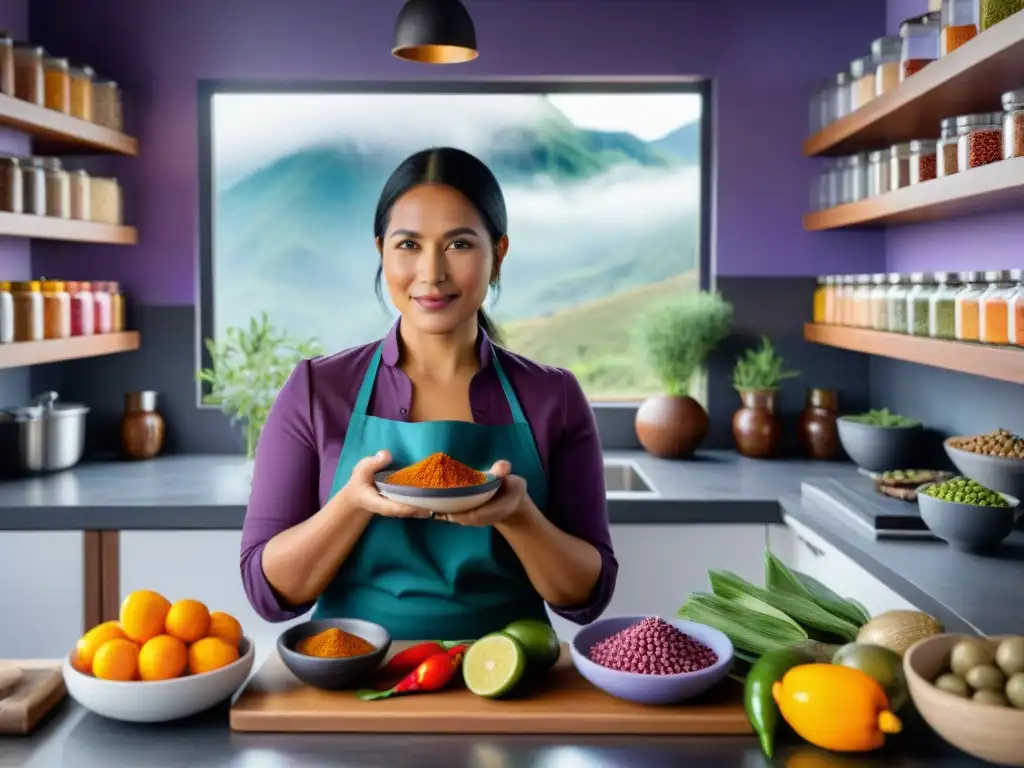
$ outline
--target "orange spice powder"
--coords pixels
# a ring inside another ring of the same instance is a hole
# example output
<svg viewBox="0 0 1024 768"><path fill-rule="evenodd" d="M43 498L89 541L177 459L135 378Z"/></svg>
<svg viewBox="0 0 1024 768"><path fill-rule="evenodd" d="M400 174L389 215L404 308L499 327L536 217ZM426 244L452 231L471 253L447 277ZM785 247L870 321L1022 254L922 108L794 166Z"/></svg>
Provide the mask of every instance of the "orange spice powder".
<svg viewBox="0 0 1024 768"><path fill-rule="evenodd" d="M487 482L487 475L473 469L443 453L435 453L419 462L388 475L387 482L392 484L423 488L455 488L479 485Z"/></svg>
<svg viewBox="0 0 1024 768"><path fill-rule="evenodd" d="M299 641L295 647L298 652L306 655L323 658L344 658L364 655L375 650L375 646L361 637L333 627Z"/></svg>

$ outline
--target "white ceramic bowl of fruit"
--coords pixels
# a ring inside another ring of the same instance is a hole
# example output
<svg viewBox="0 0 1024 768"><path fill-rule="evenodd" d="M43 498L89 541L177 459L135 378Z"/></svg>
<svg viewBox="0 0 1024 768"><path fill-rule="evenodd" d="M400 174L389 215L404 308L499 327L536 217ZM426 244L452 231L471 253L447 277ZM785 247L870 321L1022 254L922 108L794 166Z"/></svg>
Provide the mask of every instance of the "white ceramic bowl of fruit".
<svg viewBox="0 0 1024 768"><path fill-rule="evenodd" d="M999 636L983 638L966 635L941 634L916 642L904 656L904 671L911 697L923 718L942 738L972 756L1005 766L1024 766L1024 636Z"/></svg>
<svg viewBox="0 0 1024 768"><path fill-rule="evenodd" d="M234 618L225 613L211 612L199 601L183 600L172 604L159 594L151 591L138 591L128 596L122 605L119 620L104 622L86 633L63 661L63 674L68 693L86 709L112 719L133 722L164 722L198 714L230 698L247 679L254 662L254 645Z"/></svg>

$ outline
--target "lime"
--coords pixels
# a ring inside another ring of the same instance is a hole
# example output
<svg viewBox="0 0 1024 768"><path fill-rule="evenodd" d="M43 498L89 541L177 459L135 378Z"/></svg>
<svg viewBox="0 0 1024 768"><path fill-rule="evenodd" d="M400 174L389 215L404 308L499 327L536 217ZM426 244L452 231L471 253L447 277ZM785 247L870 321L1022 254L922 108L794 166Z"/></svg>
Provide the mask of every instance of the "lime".
<svg viewBox="0 0 1024 768"><path fill-rule="evenodd" d="M520 619L509 624L502 632L516 640L523 647L531 670L546 670L550 668L558 661L561 650L560 642L554 629L548 623L535 619Z"/></svg>
<svg viewBox="0 0 1024 768"><path fill-rule="evenodd" d="M468 689L476 695L488 698L497 698L511 691L522 678L527 666L526 653L517 641L503 634L498 633L488 635L472 644L466 652L462 662L464 680Z"/></svg>

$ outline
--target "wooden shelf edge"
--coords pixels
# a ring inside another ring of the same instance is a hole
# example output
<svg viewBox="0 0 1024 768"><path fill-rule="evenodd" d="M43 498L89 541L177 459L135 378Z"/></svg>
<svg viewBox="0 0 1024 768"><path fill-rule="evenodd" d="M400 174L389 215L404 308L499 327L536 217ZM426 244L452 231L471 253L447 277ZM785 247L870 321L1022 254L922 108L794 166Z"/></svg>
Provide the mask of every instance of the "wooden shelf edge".
<svg viewBox="0 0 1024 768"><path fill-rule="evenodd" d="M807 323L804 327L804 337L806 341L847 350L884 357L1016 384L1024 384L1024 349L992 346L841 326Z"/></svg>
<svg viewBox="0 0 1024 768"><path fill-rule="evenodd" d="M140 347L140 334L136 330L83 337L77 337L36 342L18 342L0 345L0 369L20 367L107 355L136 350Z"/></svg>
<svg viewBox="0 0 1024 768"><path fill-rule="evenodd" d="M48 142L77 148L130 156L138 156L138 143L136 139L120 132L18 99L0 94L0 124Z"/></svg>
<svg viewBox="0 0 1024 768"><path fill-rule="evenodd" d="M915 102L934 95L957 79L970 77L973 70L988 66L1001 75L1001 80L1016 81L1018 85L1010 85L1007 89L1019 87L1019 69L998 60L1005 56L1015 59L1024 51L1024 14L1017 13L987 30L955 51L931 63L890 91L870 101L859 109L806 138L803 143L804 156L844 154L850 151L842 145L901 110L912 108ZM952 108L944 117L970 111ZM937 138L939 125L937 116L933 132ZM998 110L998 94L991 108ZM926 137L922 136L906 136L902 140Z"/></svg>
<svg viewBox="0 0 1024 768"><path fill-rule="evenodd" d="M135 245L139 239L135 227L27 214L14 214L0 211L0 236L5 236L77 242L122 245Z"/></svg>
<svg viewBox="0 0 1024 768"><path fill-rule="evenodd" d="M1024 158L1012 158L949 176L935 179L864 200L806 214L802 220L806 231L822 231L847 227L919 222L983 212L990 212L1021 204L1024 200Z"/></svg>

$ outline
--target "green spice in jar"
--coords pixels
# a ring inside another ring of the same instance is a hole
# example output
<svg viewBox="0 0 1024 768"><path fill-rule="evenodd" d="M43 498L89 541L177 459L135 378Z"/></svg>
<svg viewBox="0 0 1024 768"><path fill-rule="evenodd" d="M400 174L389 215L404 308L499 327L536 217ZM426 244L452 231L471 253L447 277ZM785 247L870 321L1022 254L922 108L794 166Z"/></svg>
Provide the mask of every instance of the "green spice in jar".
<svg viewBox="0 0 1024 768"><path fill-rule="evenodd" d="M893 273L888 276L889 287L886 294L887 306L887 331L894 333L907 333L907 302L908 282L905 277L897 273Z"/></svg>
<svg viewBox="0 0 1024 768"><path fill-rule="evenodd" d="M930 328L929 317L931 296L935 293L935 287L931 280L931 276L923 273L916 273L911 275L911 282L912 286L907 296L907 318L908 332L914 335L928 336Z"/></svg>
<svg viewBox="0 0 1024 768"><path fill-rule="evenodd" d="M1024 9L1024 0L981 0L980 18L982 30L986 30L1016 13Z"/></svg>
<svg viewBox="0 0 1024 768"><path fill-rule="evenodd" d="M938 285L930 298L929 317L929 335L934 338L947 339L955 339L956 319L955 296L963 289L959 273L937 273L935 277Z"/></svg>

